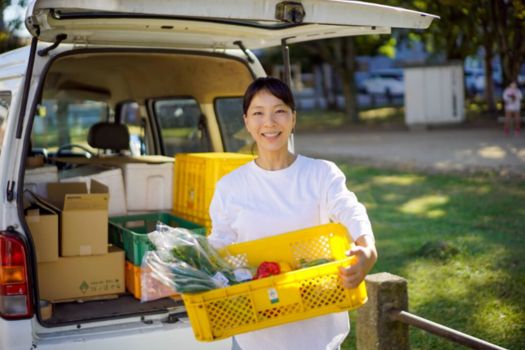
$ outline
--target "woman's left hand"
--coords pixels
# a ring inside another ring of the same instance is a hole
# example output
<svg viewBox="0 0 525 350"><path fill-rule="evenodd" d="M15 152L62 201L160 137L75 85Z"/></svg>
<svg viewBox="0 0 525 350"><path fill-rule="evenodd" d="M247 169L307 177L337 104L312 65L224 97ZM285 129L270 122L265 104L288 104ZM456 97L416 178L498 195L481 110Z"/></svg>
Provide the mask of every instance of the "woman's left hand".
<svg viewBox="0 0 525 350"><path fill-rule="evenodd" d="M355 256L357 259L357 263L347 267L340 267L340 276L343 287L349 289L356 288L363 280L374 265L377 259L377 252L375 246L374 238L369 236L360 236L356 242L356 246L347 252L347 256Z"/></svg>

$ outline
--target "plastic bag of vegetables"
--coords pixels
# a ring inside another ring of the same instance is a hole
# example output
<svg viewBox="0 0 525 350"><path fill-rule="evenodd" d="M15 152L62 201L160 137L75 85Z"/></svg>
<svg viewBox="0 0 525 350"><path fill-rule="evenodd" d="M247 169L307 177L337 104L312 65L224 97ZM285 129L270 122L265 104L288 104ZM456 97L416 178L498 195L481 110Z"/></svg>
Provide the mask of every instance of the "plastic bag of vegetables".
<svg viewBox="0 0 525 350"><path fill-rule="evenodd" d="M238 283L233 272L233 267L224 259L218 253L208 242L206 237L196 234L189 230L182 228L174 228L158 222L156 231L149 233L148 237L155 247L157 251L150 251L145 254L141 268L141 301L153 300L170 295L159 295L159 288L151 288L156 282L169 287L172 293L191 293L200 292L232 285Z"/></svg>

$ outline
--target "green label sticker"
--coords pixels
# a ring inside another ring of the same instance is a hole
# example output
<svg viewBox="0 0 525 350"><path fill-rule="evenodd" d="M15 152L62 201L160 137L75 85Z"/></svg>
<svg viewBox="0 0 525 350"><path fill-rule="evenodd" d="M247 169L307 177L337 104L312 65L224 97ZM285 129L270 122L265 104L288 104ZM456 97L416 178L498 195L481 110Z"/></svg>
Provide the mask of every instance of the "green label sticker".
<svg viewBox="0 0 525 350"><path fill-rule="evenodd" d="M275 288L269 288L268 291L268 295L271 303L274 304L279 302L279 299L278 294Z"/></svg>

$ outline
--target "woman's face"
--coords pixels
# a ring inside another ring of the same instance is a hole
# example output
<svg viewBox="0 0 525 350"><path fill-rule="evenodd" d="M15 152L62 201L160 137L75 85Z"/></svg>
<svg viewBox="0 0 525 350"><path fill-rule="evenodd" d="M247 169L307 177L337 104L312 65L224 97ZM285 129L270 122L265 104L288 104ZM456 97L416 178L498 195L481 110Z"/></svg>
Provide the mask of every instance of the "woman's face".
<svg viewBox="0 0 525 350"><path fill-rule="evenodd" d="M244 116L244 120L246 128L257 144L259 153L264 152L287 152L288 146L288 139L295 125L296 119L296 113L280 99L264 89L256 94L251 101L246 114Z"/></svg>

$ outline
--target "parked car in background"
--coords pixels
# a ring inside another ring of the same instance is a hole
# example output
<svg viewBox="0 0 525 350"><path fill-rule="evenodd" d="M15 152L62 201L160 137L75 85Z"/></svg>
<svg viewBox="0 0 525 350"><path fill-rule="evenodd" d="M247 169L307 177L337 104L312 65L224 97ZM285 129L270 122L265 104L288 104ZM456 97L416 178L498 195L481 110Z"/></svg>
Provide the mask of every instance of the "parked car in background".
<svg viewBox="0 0 525 350"><path fill-rule="evenodd" d="M379 94L387 96L404 96L404 89L403 72L399 69L385 69L371 72L368 78L363 79L358 86L359 91L366 94Z"/></svg>
<svg viewBox="0 0 525 350"><path fill-rule="evenodd" d="M483 68L479 68L465 67L464 72L465 86L467 93L473 95L483 93L485 90L485 71ZM501 91L505 88L503 82L503 74L500 66L493 66L492 79L497 95L501 94ZM525 65L523 65L518 75L517 80L518 84L521 89L525 89Z"/></svg>
<svg viewBox="0 0 525 350"><path fill-rule="evenodd" d="M481 92L485 90L485 75L483 69L479 69L469 68L470 69L465 69L464 74L465 86L467 93L474 95Z"/></svg>

